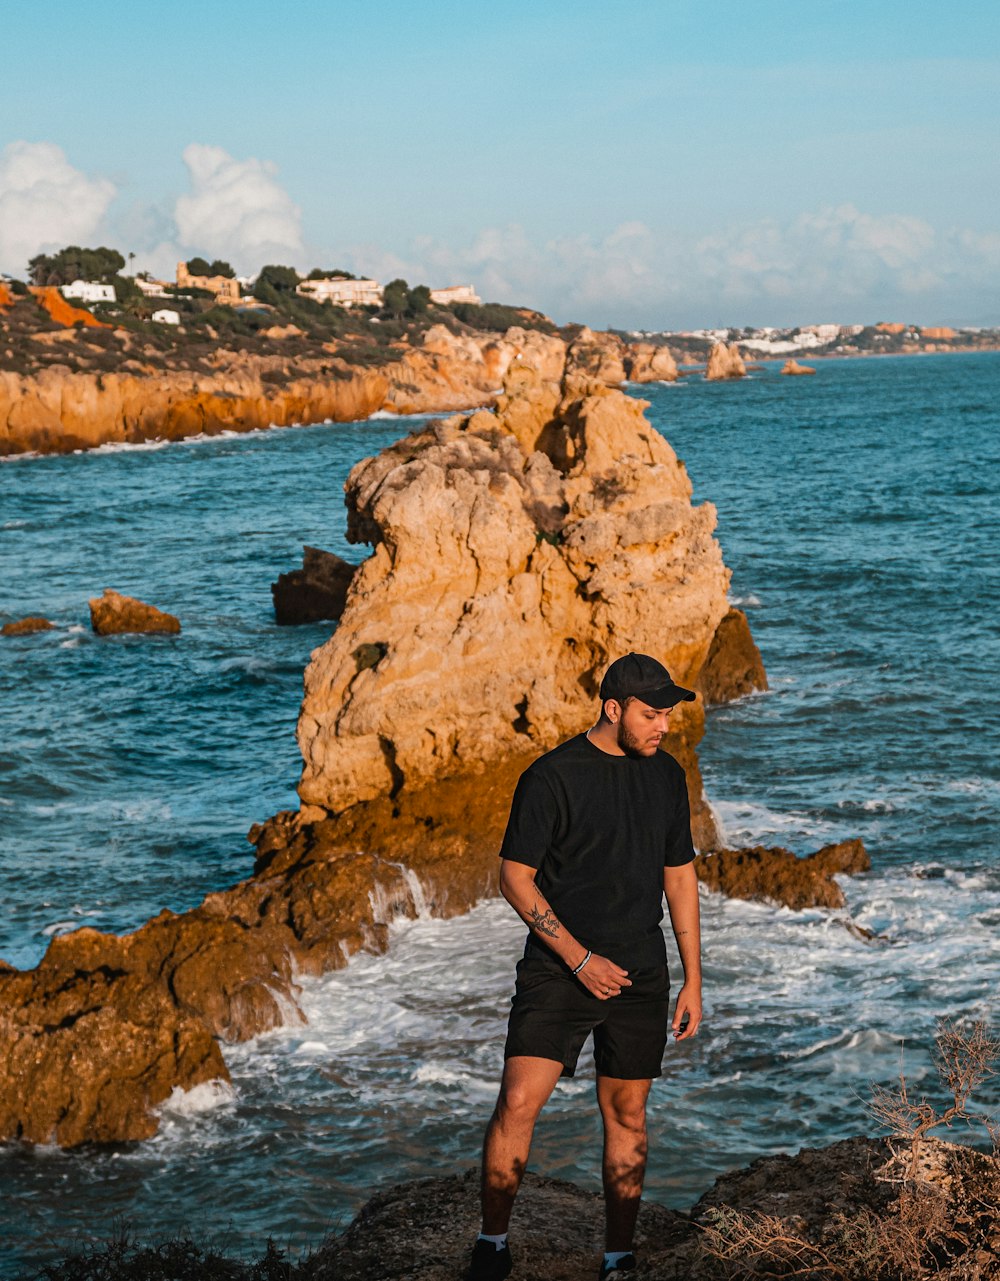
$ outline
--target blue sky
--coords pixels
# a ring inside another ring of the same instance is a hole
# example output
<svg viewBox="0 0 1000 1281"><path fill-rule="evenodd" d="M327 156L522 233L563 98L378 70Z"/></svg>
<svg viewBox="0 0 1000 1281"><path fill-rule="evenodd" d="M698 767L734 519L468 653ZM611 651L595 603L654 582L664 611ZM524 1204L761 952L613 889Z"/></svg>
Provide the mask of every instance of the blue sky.
<svg viewBox="0 0 1000 1281"><path fill-rule="evenodd" d="M177 255L220 254L250 272L267 260L338 266L441 284L470 280L492 299L538 305L560 319L641 327L907 318L921 322L1000 323L1000 146L1000 9L986 2L797 5L714 6L677 0L623 4L511 0L507 3L273 3L175 0L171 5L40 0L5 13L0 117L0 269L22 273L25 252L73 240L110 242L137 254L137 264L165 272Z"/></svg>

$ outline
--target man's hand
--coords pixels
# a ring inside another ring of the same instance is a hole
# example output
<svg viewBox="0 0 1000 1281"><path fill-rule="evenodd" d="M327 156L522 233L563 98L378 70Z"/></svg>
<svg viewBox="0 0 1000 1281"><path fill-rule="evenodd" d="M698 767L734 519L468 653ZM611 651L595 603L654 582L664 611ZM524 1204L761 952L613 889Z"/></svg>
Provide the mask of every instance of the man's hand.
<svg viewBox="0 0 1000 1281"><path fill-rule="evenodd" d="M677 1040L686 1039L695 1035L702 1018L702 1003L700 987L686 982L678 994L672 1025L673 1034ZM680 1030L686 1018L687 1023L683 1030Z"/></svg>
<svg viewBox="0 0 1000 1281"><path fill-rule="evenodd" d="M620 994L623 987L631 986L631 981L628 977L628 972L609 960L595 953L591 955L590 959L576 977L589 991L599 999L606 1000Z"/></svg>

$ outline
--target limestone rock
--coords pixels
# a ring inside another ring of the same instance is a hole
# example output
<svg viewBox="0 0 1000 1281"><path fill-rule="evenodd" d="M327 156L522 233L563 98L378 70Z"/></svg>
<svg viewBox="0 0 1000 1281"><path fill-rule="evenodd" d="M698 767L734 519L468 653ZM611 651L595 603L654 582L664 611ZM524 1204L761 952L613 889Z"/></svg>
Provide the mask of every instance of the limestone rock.
<svg viewBox="0 0 1000 1281"><path fill-rule="evenodd" d="M609 333L595 332L586 327L580 330L566 352L565 373L568 378L581 377L610 386L619 386L626 380L625 357L626 353L625 344L616 336Z"/></svg>
<svg viewBox="0 0 1000 1281"><path fill-rule="evenodd" d="M711 505L691 506L691 483L670 446L644 419L644 404L599 384L576 381L557 403L553 385L514 368L495 416L481 413L432 425L354 467L347 481L348 539L373 543L373 554L360 565L340 626L308 667L298 735L305 765L299 791L305 805L331 814L457 774L481 775L508 758L545 750L593 722L599 676L610 659L632 648L658 654L681 684L696 679L726 607L727 571L712 533L716 515ZM683 705L674 735L697 742L702 726L700 706Z"/></svg>
<svg viewBox="0 0 1000 1281"><path fill-rule="evenodd" d="M711 348L705 374L706 381L714 381L736 379L746 376L746 368L736 343L728 344L717 342Z"/></svg>
<svg viewBox="0 0 1000 1281"><path fill-rule="evenodd" d="M802 365L794 358L789 358L785 362L780 372L784 375L794 376L813 375L817 372L814 368Z"/></svg>
<svg viewBox="0 0 1000 1281"><path fill-rule="evenodd" d="M636 383L661 382L672 382L677 380L679 375L675 359L667 346L645 342L633 342L628 345L625 358L625 368L629 381Z"/></svg>
<svg viewBox="0 0 1000 1281"><path fill-rule="evenodd" d="M764 691L769 688L761 656L751 634L746 614L737 608L730 608L719 624L712 641L708 656L698 678L698 689L707 705L723 704L755 691Z"/></svg>
<svg viewBox="0 0 1000 1281"><path fill-rule="evenodd" d="M346 598L356 567L333 553L305 545L302 569L281 574L271 588L277 624L288 625L340 619Z"/></svg>
<svg viewBox="0 0 1000 1281"><path fill-rule="evenodd" d="M48 620L42 617L31 616L7 623L0 627L0 635L12 637L28 635L52 629L54 625Z"/></svg>
<svg viewBox="0 0 1000 1281"><path fill-rule="evenodd" d="M870 860L860 838L828 846L805 858L800 858L785 848L760 846L738 849L723 849L697 858L695 865L699 880L711 889L730 897L780 904L796 910L814 907L839 908L846 904L843 891L833 878L838 874L853 875L870 869Z"/></svg>
<svg viewBox="0 0 1000 1281"><path fill-rule="evenodd" d="M102 597L91 599L89 603L92 627L95 633L102 635L134 633L163 633L176 634L181 631L181 624L177 618L137 599L119 594L111 589L105 589Z"/></svg>

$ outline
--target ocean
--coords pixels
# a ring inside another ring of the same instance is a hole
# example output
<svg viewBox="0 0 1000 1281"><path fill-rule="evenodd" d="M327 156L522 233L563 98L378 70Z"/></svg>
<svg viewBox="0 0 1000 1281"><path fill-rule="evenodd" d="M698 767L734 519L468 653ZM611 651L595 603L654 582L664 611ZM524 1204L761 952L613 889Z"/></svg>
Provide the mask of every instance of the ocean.
<svg viewBox="0 0 1000 1281"><path fill-rule="evenodd" d="M697 500L715 503L734 603L747 611L772 688L710 713L701 755L707 790L731 843L782 844L803 855L834 839L863 837L873 871L845 881L846 910L802 912L703 896L706 1022L696 1041L671 1048L652 1096L648 1196L688 1208L720 1173L758 1157L868 1132L867 1089L904 1071L918 1090L935 1093L929 1045L940 1016L995 1016L1000 970L1000 866L995 845L1000 794L1000 640L996 629L1000 353L822 361L814 378L781 378L769 363L743 383L630 387L689 468ZM299 758L293 737L305 663L331 626L276 627L268 584L300 561L303 542L361 559L344 540L343 480L351 466L415 425L379 419L10 461L0 466L1 621L39 612L57 624L52 633L0 642L0 957L23 968L38 962L52 934L82 925L128 931L165 907L181 911L251 872L248 826L294 803ZM233 1087L202 1087L165 1105L160 1133L147 1143L69 1152L0 1146L0 1275L13 1275L125 1223L154 1238L185 1228L230 1249L261 1248L267 1235L295 1250L344 1225L376 1186L473 1165L499 1077L504 1020L523 929L503 902L489 901L458 919L396 922L387 955L356 957L345 970L303 984L308 1022L226 1050ZM600 1151L591 1066L558 1088L538 1127L532 1168L599 1187ZM140 597L180 616L182 637L93 637L85 603L107 586ZM868 943L845 928L848 918L880 937ZM1000 1104L996 1082L981 1091L980 1107Z"/></svg>

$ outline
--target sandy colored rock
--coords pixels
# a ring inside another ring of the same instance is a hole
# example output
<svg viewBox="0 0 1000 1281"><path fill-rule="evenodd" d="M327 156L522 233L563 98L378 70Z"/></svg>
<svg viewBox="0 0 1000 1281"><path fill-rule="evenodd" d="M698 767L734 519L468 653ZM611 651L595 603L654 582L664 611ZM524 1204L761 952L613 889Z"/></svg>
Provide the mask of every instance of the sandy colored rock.
<svg viewBox="0 0 1000 1281"><path fill-rule="evenodd" d="M111 589L105 589L102 597L89 600L92 629L99 635L142 633L163 633L176 634L181 631L181 624L177 618L137 599L123 595Z"/></svg>
<svg viewBox="0 0 1000 1281"><path fill-rule="evenodd" d="M347 592L356 567L333 553L305 545L302 569L279 575L277 581L271 585L276 620L281 626L339 619L343 611Z"/></svg>
<svg viewBox="0 0 1000 1281"><path fill-rule="evenodd" d="M0 635L14 637L28 635L53 629L53 625L50 621L42 617L31 616L4 624L0 629Z"/></svg>
<svg viewBox="0 0 1000 1281"><path fill-rule="evenodd" d="M780 372L783 375L794 376L813 375L817 372L814 368L800 364L795 358L789 358L785 362Z"/></svg>
<svg viewBox="0 0 1000 1281"><path fill-rule="evenodd" d="M642 342L634 342L627 345L624 365L628 379L635 383L662 382L672 382L677 380L679 376L677 365L671 352L665 345Z"/></svg>
<svg viewBox="0 0 1000 1281"><path fill-rule="evenodd" d="M752 636L746 614L735 607L730 608L717 627L706 661L699 674L697 687L707 705L725 704L749 693L768 690L767 678L760 652Z"/></svg>
<svg viewBox="0 0 1000 1281"><path fill-rule="evenodd" d="M841 908L846 902L842 889L833 878L839 874L854 875L870 869L871 863L861 839L854 839L824 847L812 855L801 858L785 848L760 846L738 849L723 849L697 857L695 865L699 880L709 888L729 897L780 904L796 910L816 907Z"/></svg>
<svg viewBox="0 0 1000 1281"><path fill-rule="evenodd" d="M603 332L595 332L584 326L570 344L566 353L565 374L568 378L579 377L615 387L620 386L626 379L625 359L626 355L625 343L615 335Z"/></svg>
<svg viewBox="0 0 1000 1281"><path fill-rule="evenodd" d="M298 733L304 761L300 792L304 805L336 815L354 805L455 775L480 775L510 757L545 750L593 722L600 674L611 659L631 648L658 654L681 683L695 680L726 608L727 571L712 533L716 517L711 505L691 506L691 483L668 443L646 422L643 403L596 383L580 385L554 405L554 387L539 378L529 385L520 368L514 369L496 413L437 423L355 466L347 480L348 540L374 546L352 582L340 627L315 654L307 672ZM700 737L701 708L684 705L677 715L676 737Z"/></svg>
<svg viewBox="0 0 1000 1281"><path fill-rule="evenodd" d="M706 381L716 381L738 379L746 376L746 367L736 343L728 344L717 342L712 346L707 363L705 374Z"/></svg>

